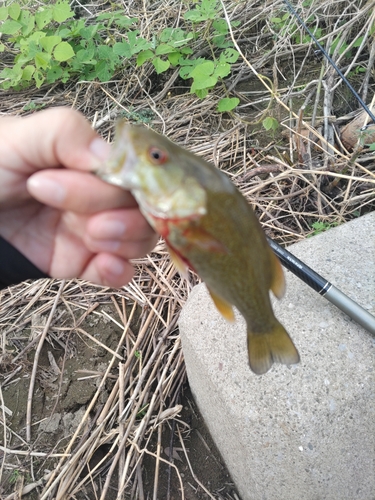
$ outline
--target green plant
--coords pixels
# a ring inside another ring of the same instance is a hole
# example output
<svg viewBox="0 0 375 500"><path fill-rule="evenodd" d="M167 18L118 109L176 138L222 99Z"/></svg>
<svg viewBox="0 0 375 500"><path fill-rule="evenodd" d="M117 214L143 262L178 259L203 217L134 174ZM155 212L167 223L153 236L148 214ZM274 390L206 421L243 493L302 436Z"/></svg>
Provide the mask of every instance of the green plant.
<svg viewBox="0 0 375 500"><path fill-rule="evenodd" d="M10 475L8 480L9 482L9 484L14 485L18 480L21 476L21 474L19 470L18 469L14 469Z"/></svg>
<svg viewBox="0 0 375 500"><path fill-rule="evenodd" d="M272 131L276 131L279 126L279 123L275 118L271 117L266 117L262 122L262 124L265 130L267 131L272 130Z"/></svg>
<svg viewBox="0 0 375 500"><path fill-rule="evenodd" d="M220 4L218 0L202 0L184 15L185 28L166 28L148 40L141 36L140 31L135 28L139 19L126 17L122 11L113 11L100 14L94 20L74 19L68 0L57 0L56 4L44 4L34 9L22 6L18 2L0 8L1 31L5 36L5 43L0 43L0 50L12 62L0 72L0 87L4 89L20 89L34 85L38 88L44 83L50 84L59 81L65 83L70 79L109 81L118 70L131 63L141 66L147 62L152 64L157 74L163 73L171 67L178 67L181 78L192 80L191 92L202 98L231 72L231 65L237 61L239 54L231 45L228 35L229 30L225 20L219 18ZM194 49L201 32L210 57L194 57ZM224 97L219 103L218 111L230 111L240 102L237 98Z"/></svg>
<svg viewBox="0 0 375 500"><path fill-rule="evenodd" d="M239 54L237 50L231 48L232 44L228 39L229 29L225 19L218 19L219 11L219 0L202 0L201 3L196 4L195 8L186 12L184 16L187 25L191 24L191 30L187 31L180 28L167 28L162 31L159 37L159 44L140 53L137 58L137 65L141 65L146 61L150 60L158 73L164 72L171 66L180 67L179 76L185 80L192 79L191 92L196 94L200 98L206 97L211 89L220 81L231 73L231 65L237 61ZM204 26L204 37L208 44L212 57L208 58L200 57L194 58L191 44L197 37L197 29L200 24ZM223 112L233 110L239 103L239 99L225 97L218 102L218 110Z"/></svg>
<svg viewBox="0 0 375 500"><path fill-rule="evenodd" d="M23 110L26 111L33 111L43 109L46 105L42 103L43 104L37 104L33 101L31 101L29 102L23 106Z"/></svg>
<svg viewBox="0 0 375 500"><path fill-rule="evenodd" d="M313 223L312 222L311 226L314 230L312 234L308 235L311 236L313 236L321 233L324 232L329 229L338 225L338 223L334 222L333 223L317 221Z"/></svg>

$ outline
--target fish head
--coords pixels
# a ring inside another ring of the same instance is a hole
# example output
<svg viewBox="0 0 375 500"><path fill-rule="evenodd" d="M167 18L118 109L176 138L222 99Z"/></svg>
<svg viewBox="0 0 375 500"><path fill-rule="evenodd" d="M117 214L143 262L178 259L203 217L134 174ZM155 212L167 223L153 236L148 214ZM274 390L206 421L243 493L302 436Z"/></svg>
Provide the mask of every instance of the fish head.
<svg viewBox="0 0 375 500"><path fill-rule="evenodd" d="M109 160L95 173L101 178L107 182L131 191L147 218L168 219L175 219L199 217L206 213L206 191L198 180L186 166L183 155L185 150L177 146L164 137L151 130L141 126L130 125L121 120L117 125L115 139Z"/></svg>

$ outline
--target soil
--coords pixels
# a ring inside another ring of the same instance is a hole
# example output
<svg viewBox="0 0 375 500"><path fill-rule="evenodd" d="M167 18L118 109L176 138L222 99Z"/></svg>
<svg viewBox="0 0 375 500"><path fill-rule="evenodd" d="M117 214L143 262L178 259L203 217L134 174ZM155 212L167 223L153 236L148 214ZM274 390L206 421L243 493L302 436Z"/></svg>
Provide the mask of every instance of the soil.
<svg viewBox="0 0 375 500"><path fill-rule="evenodd" d="M30 483L34 483L56 467L58 458L48 458L49 453L63 453L97 388L101 374L106 370L111 354L83 336L71 334L64 345L52 339L44 343L39 360L32 404L32 450L48 454L41 458L7 453L5 457L2 483L0 487L0 499L17 498L9 495ZM171 461L177 467L182 483L186 500L202 500L207 498L224 499L239 499L229 475L196 406L187 382L181 386L179 397L182 408L177 420L168 420L168 425L163 424L162 443L163 451L161 455L166 461ZM11 353L7 354L7 361L3 360L0 377L3 383L2 394L7 413L7 421L12 434L4 444L4 435L0 436L0 445L12 450L25 450L25 431L28 391L35 352L35 348L16 361L20 371L6 384L7 375L15 371ZM182 498L180 481L175 469L161 461L158 475L157 498L175 500ZM118 341L118 332L111 322L95 321L91 317L82 324L82 328L111 349L115 349ZM146 453L142 465L142 475L143 493L125 492L125 498L153 498L155 478L155 457ZM78 499L98 498L93 490L98 491L110 464L110 459L102 468L101 474L93 480L93 485L87 485L74 497ZM114 376L108 382L92 412L93 421L107 399L115 381ZM18 352L29 344L30 329L25 329L12 338L12 344L17 343ZM97 449L87 467L91 468L110 448L110 442ZM147 444L148 453L156 453L157 439L153 437ZM107 498L111 500L117 498L116 489L117 473ZM23 498L34 499L40 498L40 488L36 487ZM199 483L203 484L210 494L205 493ZM88 472L86 467L81 476ZM183 447L180 439L183 435Z"/></svg>

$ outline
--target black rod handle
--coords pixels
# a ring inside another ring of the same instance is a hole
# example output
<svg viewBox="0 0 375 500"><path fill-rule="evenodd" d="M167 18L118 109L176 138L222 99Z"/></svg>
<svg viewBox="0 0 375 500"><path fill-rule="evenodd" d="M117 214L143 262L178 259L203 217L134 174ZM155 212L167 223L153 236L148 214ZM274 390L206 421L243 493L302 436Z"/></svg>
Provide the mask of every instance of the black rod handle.
<svg viewBox="0 0 375 500"><path fill-rule="evenodd" d="M267 238L268 243L283 265L305 283L336 306L368 331L375 335L375 317L367 311L361 306L338 289L295 256L268 237Z"/></svg>

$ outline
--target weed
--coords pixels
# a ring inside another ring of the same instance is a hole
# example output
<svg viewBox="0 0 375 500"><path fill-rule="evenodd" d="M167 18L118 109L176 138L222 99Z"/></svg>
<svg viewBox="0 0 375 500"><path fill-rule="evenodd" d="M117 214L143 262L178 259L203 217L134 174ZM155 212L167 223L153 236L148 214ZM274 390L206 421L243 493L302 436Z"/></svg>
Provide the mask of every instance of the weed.
<svg viewBox="0 0 375 500"><path fill-rule="evenodd" d="M310 234L309 237L312 236L319 234L326 231L327 230L338 225L338 223L337 222L333 222L331 223L318 221L313 223L312 222L311 226L314 230L313 233Z"/></svg>
<svg viewBox="0 0 375 500"><path fill-rule="evenodd" d="M94 20L74 19L74 14L67 0L58 0L53 4L45 4L34 9L22 6L18 2L0 8L1 31L5 36L5 43L0 43L0 51L11 60L11 64L0 71L0 87L4 89L13 88L17 90L35 85L38 89L44 83L60 82L65 83L71 79L108 81L119 71L132 64L140 66L148 62L152 64L157 74L165 72L170 68L179 68L180 78L191 80L191 92L202 98L206 97L210 90L231 73L232 65L237 61L239 54L232 46L226 21L220 18L220 5L218 0L202 0L184 15L184 28L166 28L148 40L142 36L137 28L138 19L125 16L121 10L99 14ZM239 99L226 96L218 102L218 111L229 111L238 105ZM202 32L210 57L194 57L194 49L197 40L202 41Z"/></svg>
<svg viewBox="0 0 375 500"><path fill-rule="evenodd" d="M267 131L272 130L272 131L276 131L279 126L279 123L275 118L271 117L266 117L262 122L262 124L265 130Z"/></svg>

